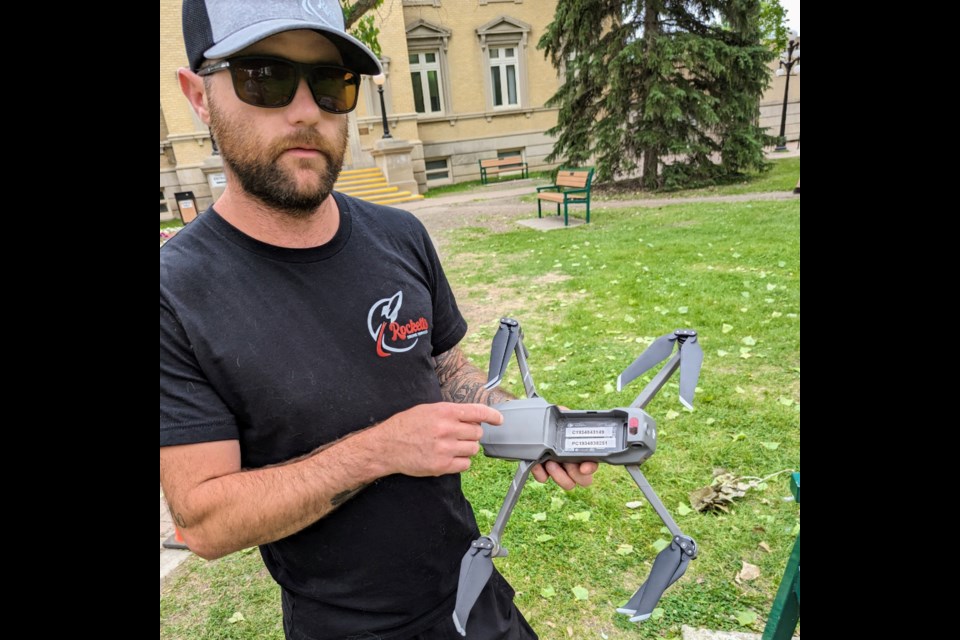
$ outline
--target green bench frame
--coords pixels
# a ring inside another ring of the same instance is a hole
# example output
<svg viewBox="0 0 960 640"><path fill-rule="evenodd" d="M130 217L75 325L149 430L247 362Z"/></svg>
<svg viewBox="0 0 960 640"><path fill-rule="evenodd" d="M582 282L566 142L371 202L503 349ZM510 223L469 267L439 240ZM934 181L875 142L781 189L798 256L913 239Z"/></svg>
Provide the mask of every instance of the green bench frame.
<svg viewBox="0 0 960 640"><path fill-rule="evenodd" d="M517 171L521 171L521 178L526 178L529 176L528 171L528 164L523 159L521 155L517 155L501 158L492 158L479 161L482 184L488 184L490 176L508 172Z"/></svg>
<svg viewBox="0 0 960 640"><path fill-rule="evenodd" d="M799 621L800 613L800 535L798 534L772 607L763 635L761 640L790 640ZM800 504L800 472L794 472L791 478L791 489L797 503Z"/></svg>
<svg viewBox="0 0 960 640"><path fill-rule="evenodd" d="M590 223L590 204L592 179L594 172L593 166L585 168L561 168L558 172L555 184L537 188L538 217L542 217L542 201L552 202L556 204L558 217L560 213L560 205L563 204L564 225L568 227L568 208L570 204L586 204L586 222Z"/></svg>

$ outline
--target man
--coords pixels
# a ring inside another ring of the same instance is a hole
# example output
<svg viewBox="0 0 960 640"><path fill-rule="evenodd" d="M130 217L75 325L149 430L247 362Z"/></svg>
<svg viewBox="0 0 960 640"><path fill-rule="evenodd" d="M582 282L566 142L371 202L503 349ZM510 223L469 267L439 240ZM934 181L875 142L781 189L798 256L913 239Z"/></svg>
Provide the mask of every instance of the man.
<svg viewBox="0 0 960 640"><path fill-rule="evenodd" d="M479 449L480 422L499 424L503 417L488 405L510 399L505 393L483 391L484 374L468 363L457 345L467 329L424 227L409 214L331 193L344 158L348 112L355 108L360 74L380 71L376 56L345 32L337 0L290 0L270 3L184 0L184 35L191 68L178 70L182 90L219 145L229 183L220 199L161 249L160 262L160 478L174 518L191 550L208 559L259 544L265 564L281 587L287 638L458 638L451 618L461 558L479 532L458 477ZM512 602L513 590L495 572L470 615L470 638L536 638ZM589 484L597 465L548 465L533 472L542 483L550 476L565 489Z"/></svg>

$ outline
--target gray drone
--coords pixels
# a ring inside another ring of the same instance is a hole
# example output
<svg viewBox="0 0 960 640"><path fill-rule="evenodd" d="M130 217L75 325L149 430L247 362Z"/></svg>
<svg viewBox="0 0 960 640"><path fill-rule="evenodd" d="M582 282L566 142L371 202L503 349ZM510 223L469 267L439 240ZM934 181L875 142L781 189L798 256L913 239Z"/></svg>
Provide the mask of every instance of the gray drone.
<svg viewBox="0 0 960 640"><path fill-rule="evenodd" d="M630 406L607 411L563 410L541 398L535 388L527 361L528 355L518 321L504 317L493 340L487 388L499 386L514 350L516 354L527 398L497 405L505 420L501 426L483 425L482 445L486 456L519 461L519 467L490 533L474 541L462 560L453 621L461 635L466 635L466 626L471 610L493 571L493 558L508 555L500 543L503 531L533 466L547 461L568 462L595 461L624 466L673 536L672 542L657 555L647 580L618 612L629 616L632 622L642 621L650 616L665 590L683 575L690 560L697 557L697 542L682 532L638 467L654 453L656 446L656 425L652 417L643 410L674 372L680 371L679 395L682 403L690 409L704 356L695 331L684 328L658 338L618 377L618 391L648 370L674 354L641 392Z"/></svg>

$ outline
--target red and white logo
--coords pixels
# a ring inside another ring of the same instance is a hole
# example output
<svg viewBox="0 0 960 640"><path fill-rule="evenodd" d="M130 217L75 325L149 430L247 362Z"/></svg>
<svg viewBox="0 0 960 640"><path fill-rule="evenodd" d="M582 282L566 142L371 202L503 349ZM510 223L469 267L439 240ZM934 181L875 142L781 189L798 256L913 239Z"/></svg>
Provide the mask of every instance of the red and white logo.
<svg viewBox="0 0 960 640"><path fill-rule="evenodd" d="M410 319L402 324L397 320L403 300L402 291L398 291L394 296L376 301L369 311L367 323L371 338L375 341L377 353L380 357L388 357L394 353L401 353L409 351L414 348L419 341L419 337L428 333L429 329L429 322L422 316L417 320Z"/></svg>

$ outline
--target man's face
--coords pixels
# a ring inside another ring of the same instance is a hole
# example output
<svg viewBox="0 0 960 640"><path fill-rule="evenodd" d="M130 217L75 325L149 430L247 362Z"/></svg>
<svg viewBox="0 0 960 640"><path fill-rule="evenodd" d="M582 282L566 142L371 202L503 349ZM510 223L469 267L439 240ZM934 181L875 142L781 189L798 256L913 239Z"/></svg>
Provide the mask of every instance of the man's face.
<svg viewBox="0 0 960 640"><path fill-rule="evenodd" d="M278 108L265 108L245 104L235 96L229 72L219 72L208 77L206 84L211 129L225 165L234 175L244 191L270 208L301 218L313 214L330 193L342 166L348 134L346 115L331 114L320 110L303 78L291 104ZM327 62L340 65L340 54L329 40L312 31L301 30L281 33L259 42L236 55L265 54L307 63Z"/></svg>

